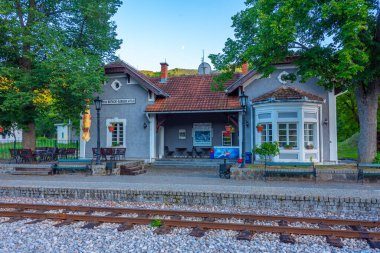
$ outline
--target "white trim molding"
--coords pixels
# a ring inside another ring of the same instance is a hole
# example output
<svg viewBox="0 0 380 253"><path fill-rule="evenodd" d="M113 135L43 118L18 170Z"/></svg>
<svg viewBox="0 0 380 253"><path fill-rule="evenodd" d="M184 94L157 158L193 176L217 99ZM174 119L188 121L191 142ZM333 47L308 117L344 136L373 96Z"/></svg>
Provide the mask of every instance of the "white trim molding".
<svg viewBox="0 0 380 253"><path fill-rule="evenodd" d="M122 123L123 125L123 147L126 147L126 122L127 124L126 119L112 118L108 118L110 119L106 119L106 126L105 128L107 133L106 134L107 138L106 139L106 143L107 147L112 147L112 132L111 134L108 130L108 126L113 123Z"/></svg>
<svg viewBox="0 0 380 253"><path fill-rule="evenodd" d="M156 134L156 115L152 114L150 115L149 116L149 144L149 162L151 163L155 161L156 157L156 139L157 141Z"/></svg>
<svg viewBox="0 0 380 253"><path fill-rule="evenodd" d="M328 99L329 117L328 122L329 134L330 140L329 138L330 150L330 156L329 160L334 162L338 162L337 149L337 125L336 104L336 97L334 93L334 91L328 93Z"/></svg>

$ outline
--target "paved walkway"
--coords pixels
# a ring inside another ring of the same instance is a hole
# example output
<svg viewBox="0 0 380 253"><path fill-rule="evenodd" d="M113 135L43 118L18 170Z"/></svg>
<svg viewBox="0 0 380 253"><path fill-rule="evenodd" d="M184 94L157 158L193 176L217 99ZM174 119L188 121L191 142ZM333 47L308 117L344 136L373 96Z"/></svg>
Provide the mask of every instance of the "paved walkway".
<svg viewBox="0 0 380 253"><path fill-rule="evenodd" d="M268 182L260 181L245 181L221 179L219 178L216 170L210 169L149 169L147 174L135 176L96 176L74 175L34 176L26 176L0 175L0 187L31 187L64 188L99 189L148 190L198 192L232 193L243 194L285 195L290 196L313 196L346 198L365 198L380 199L380 184L340 183L323 183L284 181L272 181Z"/></svg>

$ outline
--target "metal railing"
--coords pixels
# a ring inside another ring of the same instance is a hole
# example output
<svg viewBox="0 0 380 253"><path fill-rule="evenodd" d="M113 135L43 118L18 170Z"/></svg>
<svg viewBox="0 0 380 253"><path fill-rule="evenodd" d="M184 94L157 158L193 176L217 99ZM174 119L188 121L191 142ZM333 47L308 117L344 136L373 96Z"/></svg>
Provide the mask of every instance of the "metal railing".
<svg viewBox="0 0 380 253"><path fill-rule="evenodd" d="M51 148L65 149L66 148L75 148L76 150L76 155L74 156L78 157L79 153L79 141L77 140L67 140L45 139L37 139L36 142L36 149ZM20 149L24 148L21 140L0 140L0 160L8 160L12 159L10 149Z"/></svg>

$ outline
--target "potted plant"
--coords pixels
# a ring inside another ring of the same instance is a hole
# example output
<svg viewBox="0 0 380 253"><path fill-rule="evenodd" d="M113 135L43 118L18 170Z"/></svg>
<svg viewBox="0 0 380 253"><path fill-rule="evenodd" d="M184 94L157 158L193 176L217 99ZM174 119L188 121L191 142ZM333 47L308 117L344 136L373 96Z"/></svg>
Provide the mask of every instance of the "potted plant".
<svg viewBox="0 0 380 253"><path fill-rule="evenodd" d="M231 132L225 131L223 133L224 136L230 136L231 134Z"/></svg>
<svg viewBox="0 0 380 253"><path fill-rule="evenodd" d="M109 132L113 133L112 132L116 129L115 128L114 124L110 124L108 127Z"/></svg>
<svg viewBox="0 0 380 253"><path fill-rule="evenodd" d="M293 149L293 145L289 144L285 144L284 147L284 149L290 150Z"/></svg>
<svg viewBox="0 0 380 253"><path fill-rule="evenodd" d="M263 125L259 124L256 125L257 131L259 133L261 133L263 131L264 127Z"/></svg>
<svg viewBox="0 0 380 253"><path fill-rule="evenodd" d="M231 125L226 125L225 128L226 131L229 132L231 131L232 127Z"/></svg>
<svg viewBox="0 0 380 253"><path fill-rule="evenodd" d="M314 149L314 145L312 144L307 144L306 146L307 147L305 148L309 150Z"/></svg>
<svg viewBox="0 0 380 253"><path fill-rule="evenodd" d="M265 167L268 158L276 156L280 153L279 146L278 142L272 142L274 143L269 142L265 142L253 149L253 153L254 153L260 156L260 158L265 160Z"/></svg>
<svg viewBox="0 0 380 253"><path fill-rule="evenodd" d="M119 142L114 141L116 142L112 142L112 147L116 147L120 146Z"/></svg>

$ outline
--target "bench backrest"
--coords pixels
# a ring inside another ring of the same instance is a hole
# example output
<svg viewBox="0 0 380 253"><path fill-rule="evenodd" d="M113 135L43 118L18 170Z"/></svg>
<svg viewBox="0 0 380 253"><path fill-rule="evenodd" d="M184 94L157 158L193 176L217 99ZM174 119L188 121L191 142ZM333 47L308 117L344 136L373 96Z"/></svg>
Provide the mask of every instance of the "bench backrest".
<svg viewBox="0 0 380 253"><path fill-rule="evenodd" d="M267 162L266 165L269 166L300 166L307 167L314 166L314 163L308 162Z"/></svg>
<svg viewBox="0 0 380 253"><path fill-rule="evenodd" d="M58 162L61 163L90 163L93 161L90 159L58 159Z"/></svg>
<svg viewBox="0 0 380 253"><path fill-rule="evenodd" d="M380 168L380 164L357 164L358 167L363 167L376 168Z"/></svg>

